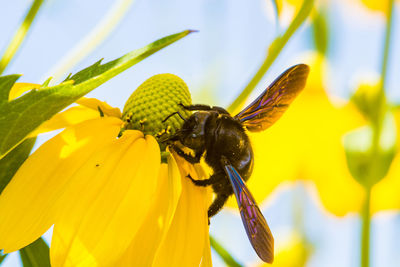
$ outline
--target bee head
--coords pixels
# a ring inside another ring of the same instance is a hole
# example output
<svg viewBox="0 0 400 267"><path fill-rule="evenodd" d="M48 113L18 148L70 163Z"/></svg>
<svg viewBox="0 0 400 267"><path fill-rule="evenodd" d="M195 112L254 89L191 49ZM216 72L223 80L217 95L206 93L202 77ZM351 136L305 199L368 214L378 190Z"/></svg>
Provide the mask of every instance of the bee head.
<svg viewBox="0 0 400 267"><path fill-rule="evenodd" d="M185 146L195 150L203 148L205 145L205 126L207 119L209 116L209 112L196 112L189 117L184 123L181 129L180 142Z"/></svg>

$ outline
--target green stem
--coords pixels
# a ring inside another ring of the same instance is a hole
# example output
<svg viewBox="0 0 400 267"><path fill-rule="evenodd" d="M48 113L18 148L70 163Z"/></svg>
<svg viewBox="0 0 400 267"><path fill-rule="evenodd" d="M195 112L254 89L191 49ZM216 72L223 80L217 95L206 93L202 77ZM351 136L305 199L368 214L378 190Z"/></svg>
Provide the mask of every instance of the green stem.
<svg viewBox="0 0 400 267"><path fill-rule="evenodd" d="M392 30L393 18L393 13L394 0L389 0L388 3L388 11L386 23L386 27L385 40L383 56L382 61L382 67L381 71L382 79L381 86L382 92L385 87L386 84L385 84L387 72L388 63L390 46L390 42Z"/></svg>
<svg viewBox="0 0 400 267"><path fill-rule="evenodd" d="M388 63L389 61L390 44L392 32L393 17L393 13L394 0L388 0L388 13L386 19L386 30L384 39L384 43L381 70L381 79L379 87L378 98L378 102L377 100L378 106L376 107L377 113L376 120L374 124L380 134L381 122L383 121L383 117L385 113L384 107L385 97L385 91L387 76ZM374 142L374 145L378 143ZM377 139L373 141L378 141Z"/></svg>
<svg viewBox="0 0 400 267"><path fill-rule="evenodd" d="M237 267L243 267L243 265L239 264L230 254L227 250L210 235L210 244L211 246L214 250L223 260L228 266Z"/></svg>
<svg viewBox="0 0 400 267"><path fill-rule="evenodd" d="M362 212L362 225L361 246L361 267L369 267L369 263L370 239L370 225L371 219L370 208L371 192L371 188L366 188L366 196Z"/></svg>
<svg viewBox="0 0 400 267"><path fill-rule="evenodd" d="M389 59L390 43L392 31L393 17L393 10L394 0L388 0L388 11L386 23L386 28L383 53L381 71L381 80L379 85L379 89L377 97L377 103L375 108L376 112L376 116L372 120L373 133L372 148L372 153L375 157L379 157L379 148L380 150L379 142L381 138L382 126L386 112L385 95L385 88L386 84L388 63ZM372 186L372 184L369 185Z"/></svg>
<svg viewBox="0 0 400 267"><path fill-rule="evenodd" d="M35 0L32 4L24 20L16 32L14 36L8 45L0 61L0 75L2 74L12 59L22 43L25 38L30 27L33 21L43 2L43 0Z"/></svg>
<svg viewBox="0 0 400 267"><path fill-rule="evenodd" d="M386 110L385 109L385 90L389 57L391 34L392 34L393 14L393 10L394 0L388 0L388 11L386 23L386 28L383 53L381 75L381 80L378 95L378 99L376 109L377 115L372 123L373 131L373 138L372 149L373 157L379 157L379 151L380 147L379 142L381 138L382 124ZM371 193L371 189L373 185L372 181L375 181L374 177L368 177L370 178L365 187L366 193L366 197L362 213L362 226L361 249L361 267L369 267L370 235L370 226L371 216L370 211Z"/></svg>
<svg viewBox="0 0 400 267"><path fill-rule="evenodd" d="M285 32L282 36L278 36L271 44L268 50L268 53L263 63L255 75L241 93L227 109L231 112L236 111L246 100L247 98L257 85L273 63L291 37L303 23L309 15L312 9L314 1L312 0L304 0L301 8Z"/></svg>

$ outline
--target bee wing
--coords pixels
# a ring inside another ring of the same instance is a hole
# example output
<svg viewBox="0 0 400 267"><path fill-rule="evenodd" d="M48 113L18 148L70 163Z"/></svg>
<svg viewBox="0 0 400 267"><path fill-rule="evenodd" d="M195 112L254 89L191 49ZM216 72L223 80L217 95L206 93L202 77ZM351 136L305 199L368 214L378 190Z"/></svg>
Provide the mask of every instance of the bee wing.
<svg viewBox="0 0 400 267"><path fill-rule="evenodd" d="M255 201L240 175L232 165L228 164L224 164L224 169L231 182L236 198L244 227L251 244L258 255L262 260L268 263L272 263L274 256L274 240L272 234L266 221Z"/></svg>
<svg viewBox="0 0 400 267"><path fill-rule="evenodd" d="M283 73L255 100L248 106L234 117L237 119L250 131L255 132L265 130L277 121L287 109L290 104L303 88L304 88L309 71L308 65L302 64L298 64L288 69Z"/></svg>

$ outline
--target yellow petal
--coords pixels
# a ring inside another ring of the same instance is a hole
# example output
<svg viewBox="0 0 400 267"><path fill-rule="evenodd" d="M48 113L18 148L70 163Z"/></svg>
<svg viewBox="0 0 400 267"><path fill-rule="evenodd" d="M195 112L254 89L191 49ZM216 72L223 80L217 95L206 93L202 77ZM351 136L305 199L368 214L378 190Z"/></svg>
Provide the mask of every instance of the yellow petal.
<svg viewBox="0 0 400 267"><path fill-rule="evenodd" d="M99 109L107 116L111 116L119 118L121 118L122 114L119 108L115 108L111 106L105 102L94 98L86 98L84 97L75 102L77 103L93 110L99 111Z"/></svg>
<svg viewBox="0 0 400 267"><path fill-rule="evenodd" d="M71 177L71 181L59 204L65 206L63 213L56 221L54 229L51 250L51 261L53 266L93 266L97 265L108 266L113 266L126 250L142 224L151 207L153 198L157 188L160 163L160 154L157 141L149 135L144 140L142 133L138 131L125 131L123 136L89 159L84 166Z"/></svg>
<svg viewBox="0 0 400 267"><path fill-rule="evenodd" d="M208 238L208 218L207 213L209 198L211 192L206 188L196 186L186 177L189 173L195 179L202 179L205 177L199 177L197 172L194 167L186 162L181 158L175 157L181 172L182 186L182 193L172 222L168 233L157 252L153 266L199 266L203 256L206 243L206 235Z"/></svg>
<svg viewBox="0 0 400 267"><path fill-rule="evenodd" d="M40 84L24 83L15 83L11 89L9 93L9 99L10 101L20 96L24 93L28 91L36 88L36 89L40 88Z"/></svg>
<svg viewBox="0 0 400 267"><path fill-rule="evenodd" d="M206 237L205 244L203 252L203 256L201 262L200 267L211 267L213 266L212 263L211 249L210 244L210 239L208 235L207 236L206 234L205 239ZM208 232L208 229L207 230Z"/></svg>
<svg viewBox="0 0 400 267"><path fill-rule="evenodd" d="M69 177L78 170L91 154L96 152L99 147L115 139L120 129L121 121L114 118L103 118L85 122L69 128L48 141L28 158L2 193L0 197L0 212L1 216L0 225L0 248L7 252L18 250L39 238L54 222L59 211L55 204L69 181Z"/></svg>
<svg viewBox="0 0 400 267"><path fill-rule="evenodd" d="M72 107L62 112L55 115L49 120L40 125L36 130L29 134L29 137L33 137L38 135L42 133L48 132L59 129L65 128L72 125L78 124L84 121L97 118L101 118L99 112L85 107L79 106L75 106L77 107Z"/></svg>
<svg viewBox="0 0 400 267"><path fill-rule="evenodd" d="M165 237L168 231L176 209L182 190L181 179L179 170L174 158L170 154L168 157L168 164L162 164L160 170L158 179L159 183L153 204L149 212L140 229L137 233L129 247L116 266L151 266L154 259L154 256L161 242Z"/></svg>
<svg viewBox="0 0 400 267"><path fill-rule="evenodd" d="M30 134L29 137L33 137L39 134L63 128L80 123L86 120L97 118L101 117L100 110L103 112L104 116L107 116L119 118L121 117L121 113L118 108L114 108L110 106L106 103L93 98L82 98L75 102L81 105L79 106L72 107L68 109L53 116L50 120L46 121L40 125L37 129Z"/></svg>

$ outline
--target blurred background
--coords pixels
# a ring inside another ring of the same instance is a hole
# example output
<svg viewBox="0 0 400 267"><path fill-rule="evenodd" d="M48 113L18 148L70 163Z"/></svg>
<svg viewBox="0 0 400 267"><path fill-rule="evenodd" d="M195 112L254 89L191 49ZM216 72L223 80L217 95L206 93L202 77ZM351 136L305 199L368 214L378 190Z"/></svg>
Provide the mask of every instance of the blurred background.
<svg viewBox="0 0 400 267"><path fill-rule="evenodd" d="M297 63L308 63L312 68L306 89L280 121L265 135L255 136L253 145L256 151L255 172L249 183L275 237L277 258L275 266L360 266L361 241L362 237L364 191L362 182L348 169L342 137L346 132L368 123L368 116L358 111L361 107L346 103L361 85L373 87L381 82L387 17L390 13L386 1L336 0L317 1L310 15L293 35L256 87L247 102L255 98L284 70ZM22 46L3 74L23 73L18 82L41 83L51 76L55 77L53 83L65 78L67 73L79 71L102 58L109 61L164 36L187 29L194 29L199 31L160 51L88 94L122 109L127 98L144 80L158 73L172 73L181 77L190 88L193 102L228 107L246 86L266 58L268 47L277 36L283 34L300 8L301 1L241 0L169 0L68 1L50 0L43 3ZM399 162L395 156L389 169L372 189L370 223L370 266L400 266L400 217L398 211L400 207L400 181ZM261 266L260 262L248 241L234 202L227 208L211 220L210 233L237 261L246 266ZM400 101L400 4L395 2L392 12L392 28L384 87L390 116L397 118L397 105ZM17 0L3 4L0 10L0 55L3 52L33 1ZM84 38L100 38L105 37L80 57L72 52L82 50ZM3 261L2 266L22 266L17 252L12 254ZM213 252L213 266L226 266L218 255ZM51 136L47 134L39 137L36 148ZM66 58L75 58L79 61L67 67ZM336 176L346 175L346 180L336 183ZM51 242L50 230L45 236L45 240ZM391 190L385 198L387 187ZM276 135L279 139L271 140Z"/></svg>

